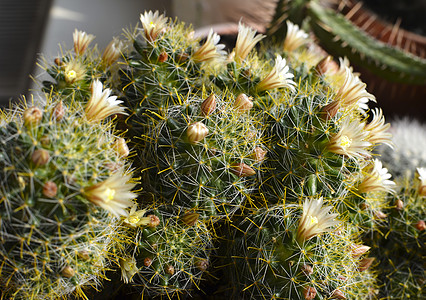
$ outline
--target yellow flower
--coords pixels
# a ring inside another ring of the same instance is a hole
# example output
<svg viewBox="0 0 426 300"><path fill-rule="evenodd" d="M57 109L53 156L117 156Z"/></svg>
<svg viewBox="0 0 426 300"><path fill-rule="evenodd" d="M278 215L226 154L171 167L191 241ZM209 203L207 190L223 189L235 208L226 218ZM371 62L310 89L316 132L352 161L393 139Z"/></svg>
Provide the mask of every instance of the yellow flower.
<svg viewBox="0 0 426 300"><path fill-rule="evenodd" d="M294 51L295 50L307 42L308 34L299 28L299 26L294 24L291 22L287 20L286 22L287 26L287 32L283 47L285 51L290 52Z"/></svg>
<svg viewBox="0 0 426 300"><path fill-rule="evenodd" d="M256 31L249 27L247 27L240 22L239 25L239 32L237 38L236 45L234 49L235 57L235 61L240 64L247 56L257 43L265 37L265 35L259 34L255 36Z"/></svg>
<svg viewBox="0 0 426 300"><path fill-rule="evenodd" d="M226 52L222 50L226 47L222 44L218 44L220 40L220 36L213 32L213 29L211 29L207 38L206 42L196 50L192 57L193 60L198 63L200 62L204 62L226 56Z"/></svg>
<svg viewBox="0 0 426 300"><path fill-rule="evenodd" d="M335 213L329 213L333 206L322 207L324 199L320 198L316 200L317 199L306 200L303 204L303 213L299 221L297 232L297 241L301 244L306 241L324 232L330 231L332 227L338 224L339 222L333 219L339 215Z"/></svg>
<svg viewBox="0 0 426 300"><path fill-rule="evenodd" d="M258 84L257 88L259 91L263 91L272 89L285 87L289 89L294 92L296 83L290 79L294 77L294 75L289 73L289 68L286 64L286 60L279 55L275 58L275 66L267 76Z"/></svg>
<svg viewBox="0 0 426 300"><path fill-rule="evenodd" d="M134 204L131 209L129 215L122 221L132 227L137 227L141 225L146 225L150 224L152 218L148 217L143 217L143 216L146 212L146 210L136 210L137 208L137 204Z"/></svg>
<svg viewBox="0 0 426 300"><path fill-rule="evenodd" d="M126 283L132 282L133 281L133 277L139 270L136 261L134 257L128 257L124 258L120 258L119 263L120 263L120 267L122 274L122 280Z"/></svg>
<svg viewBox="0 0 426 300"><path fill-rule="evenodd" d="M370 165L366 167L365 177L358 187L358 190L362 193L381 191L392 192L395 185L394 181L388 180L391 178L391 174L389 174L387 169L383 167L381 162L377 159L374 159L372 167Z"/></svg>
<svg viewBox="0 0 426 300"><path fill-rule="evenodd" d="M381 109L375 108L373 111L373 117L372 121L365 126L365 130L368 131L368 135L367 140L374 145L383 143L393 148L392 138L392 134L388 132L390 125L389 123L385 124L385 120Z"/></svg>
<svg viewBox="0 0 426 300"><path fill-rule="evenodd" d="M144 14L141 14L140 19L144 30L145 36L146 37L148 41L152 42L156 39L159 34L165 31L165 28L167 24L168 19L163 15L159 15L159 13L157 10L154 14L152 11L146 12L145 10Z"/></svg>
<svg viewBox="0 0 426 300"><path fill-rule="evenodd" d="M110 212L117 217L122 216L128 216L127 208L134 204L132 200L138 195L130 191L134 188L135 184L127 182L132 178L130 174L125 175L122 171L114 173L110 178L84 189L84 194L88 200L97 205Z"/></svg>
<svg viewBox="0 0 426 300"><path fill-rule="evenodd" d="M84 66L79 62L75 60L72 60L66 64L64 69L65 77L65 81L68 83L72 83L77 82L84 79L84 78L86 74L86 70Z"/></svg>
<svg viewBox="0 0 426 300"><path fill-rule="evenodd" d="M74 50L77 55L82 55L85 51L90 43L94 40L95 36L91 34L87 34L86 32L75 29L74 33L73 34Z"/></svg>
<svg viewBox="0 0 426 300"><path fill-rule="evenodd" d="M124 101L116 100L117 96L110 96L111 90L107 89L103 90L103 85L99 80L95 80L92 84L91 88L92 94L91 98L87 104L85 111L86 118L90 121L99 121L105 118L114 114L126 114L124 112L125 108L118 105Z"/></svg>
<svg viewBox="0 0 426 300"><path fill-rule="evenodd" d="M371 157L367 149L372 144L366 140L369 132L364 129L365 124L361 123L357 120L350 121L348 117L342 123L340 131L330 138L328 149L331 152L353 158Z"/></svg>

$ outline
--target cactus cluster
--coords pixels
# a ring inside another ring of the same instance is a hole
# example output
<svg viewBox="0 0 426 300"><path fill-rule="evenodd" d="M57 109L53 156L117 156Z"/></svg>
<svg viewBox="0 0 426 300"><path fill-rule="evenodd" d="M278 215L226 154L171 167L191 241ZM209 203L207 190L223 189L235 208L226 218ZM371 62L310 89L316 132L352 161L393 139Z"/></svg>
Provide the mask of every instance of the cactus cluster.
<svg viewBox="0 0 426 300"><path fill-rule="evenodd" d="M191 27L152 11L141 15L141 23L108 46L103 55L89 45L94 37L78 30L74 35L74 48L44 67L51 78L41 84L48 100L32 105L13 107L1 115L0 184L0 284L5 298L18 299L31 298L50 299L87 296L87 286L101 286L109 271L120 274L124 292L139 298L171 299L212 297L218 299L372 299L406 294L396 283L402 279L412 298L420 297L423 269L421 253L424 247L424 198L426 187L426 172L420 167L417 178L409 183L393 182L387 168L376 157L376 147L393 145L382 111L369 109L368 101L376 101L345 58L336 62L322 50L296 24L286 21L287 33L281 42L272 43L241 23L235 46L229 53L219 43L220 37L212 31L203 39L195 37ZM394 255L405 255L403 261Z"/></svg>

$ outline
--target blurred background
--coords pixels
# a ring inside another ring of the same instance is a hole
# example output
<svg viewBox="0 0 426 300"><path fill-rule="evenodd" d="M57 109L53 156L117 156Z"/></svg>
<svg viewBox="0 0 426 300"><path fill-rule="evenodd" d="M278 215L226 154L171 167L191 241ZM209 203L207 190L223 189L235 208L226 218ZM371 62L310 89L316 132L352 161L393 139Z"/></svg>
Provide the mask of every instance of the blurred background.
<svg viewBox="0 0 426 300"><path fill-rule="evenodd" d="M257 11L258 15L261 9L271 13L274 8L274 1L252 0L248 6L241 0L233 1L232 5L226 0L71 0L0 0L0 106L7 106L10 100L16 100L21 95L26 93L33 85L33 81L29 75L39 76L41 70L36 65L41 53L46 59L53 59L60 54L59 44L71 49L73 45L72 34L75 28L85 31L96 36L95 42L101 50L109 43L113 36L117 36L122 33L122 29L137 24L140 14L145 10L157 10L171 17L178 16L180 20L193 24L195 28L200 28L213 23L225 23L231 20L238 22L240 15L247 14L246 20L252 19L248 11ZM253 21L252 26L259 26L262 22ZM264 24L269 20L263 19Z"/></svg>
<svg viewBox="0 0 426 300"><path fill-rule="evenodd" d="M114 36L119 36L124 28L134 26L139 20L140 13L146 10L158 10L170 17L177 17L182 21L193 25L199 34L206 33L212 25L222 37L222 42L227 43L227 38L232 37L228 44L233 43L240 18L244 23L262 32L272 18L277 0L0 0L0 107L8 105L10 100L15 100L35 86L30 74L38 78L43 75L41 70L36 64L41 55L51 61L60 54L59 44L70 50L73 45L72 34L75 28L85 31L96 36L95 42L100 50L104 49ZM412 26L411 30L421 34L423 48L426 48L426 0L364 0L365 5L376 12L381 18L386 17L389 22L403 26ZM401 99L415 92L411 87L387 86L374 90L375 84L368 76L368 71L361 70L361 79L367 83L371 92L375 94L386 114L399 114L415 116L426 120L426 98L426 87L414 87L421 91L415 95L415 101L411 100L401 107ZM344 0L337 3L356 2L355 0ZM336 0L326 0L332 2Z"/></svg>

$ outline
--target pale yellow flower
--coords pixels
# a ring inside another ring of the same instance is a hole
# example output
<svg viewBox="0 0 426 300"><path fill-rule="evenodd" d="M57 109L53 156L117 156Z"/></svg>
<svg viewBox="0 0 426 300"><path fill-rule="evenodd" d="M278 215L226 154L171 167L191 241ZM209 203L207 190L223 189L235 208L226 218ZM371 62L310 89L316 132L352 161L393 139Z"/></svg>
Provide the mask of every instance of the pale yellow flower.
<svg viewBox="0 0 426 300"><path fill-rule="evenodd" d="M417 172L418 180L420 181L419 184L418 191L419 195L424 196L426 196L426 168L417 168Z"/></svg>
<svg viewBox="0 0 426 300"><path fill-rule="evenodd" d="M308 34L299 28L299 26L287 20L286 22L287 26L287 32L286 37L284 43L284 50L288 52L291 52L295 50L306 43L307 42Z"/></svg>
<svg viewBox="0 0 426 300"><path fill-rule="evenodd" d="M134 257L126 257L124 258L120 258L119 261L120 267L122 274L122 279L126 284L133 281L133 277L139 270L137 266L137 263Z"/></svg>
<svg viewBox="0 0 426 300"><path fill-rule="evenodd" d="M144 31L146 39L151 42L155 41L159 34L164 32L165 31L168 19L163 15L159 15L159 13L157 10L154 14L152 11L146 12L145 10L144 14L141 14L140 18Z"/></svg>
<svg viewBox="0 0 426 300"><path fill-rule="evenodd" d="M102 60L108 65L110 65L116 61L121 55L121 51L123 47L123 42L115 38L108 44L102 56Z"/></svg>
<svg viewBox="0 0 426 300"><path fill-rule="evenodd" d="M244 25L240 21L239 26L239 32L237 38L236 45L234 49L235 56L234 58L237 63L241 63L247 56L257 43L261 40L267 36L260 34L256 35L256 30L253 29Z"/></svg>
<svg viewBox="0 0 426 300"><path fill-rule="evenodd" d="M395 185L394 181L388 180L391 178L391 174L389 174L387 169L383 167L381 161L375 159L371 165L367 166L365 172L365 176L362 181L358 187L358 190L362 193L381 191L392 192Z"/></svg>
<svg viewBox="0 0 426 300"><path fill-rule="evenodd" d="M211 61L211 60L223 57L225 57L226 53L226 52L222 50L226 47L222 44L218 44L220 40L220 36L213 32L213 29L211 29L208 35L206 42L196 50L192 57L193 60L198 63L201 62Z"/></svg>
<svg viewBox="0 0 426 300"><path fill-rule="evenodd" d="M150 224L152 218L148 217L143 217L143 216L146 212L146 210L136 210L137 208L137 204L134 204L131 209L129 215L122 221L132 227L137 227L142 225L142 226Z"/></svg>
<svg viewBox="0 0 426 300"><path fill-rule="evenodd" d="M338 224L339 222L333 219L339 215L335 213L329 213L333 206L327 206L323 207L323 198L306 200L303 204L303 213L299 221L297 232L297 241L302 244L306 241L312 238L325 232L330 231L332 227Z"/></svg>
<svg viewBox="0 0 426 300"><path fill-rule="evenodd" d="M134 188L135 184L128 182L131 178L131 174L125 174L121 171L115 173L110 177L104 181L98 183L89 187L86 187L83 192L86 198L93 203L108 211L117 217L122 216L128 216L126 209L134 204L132 200L138 195L130 191Z"/></svg>
<svg viewBox="0 0 426 300"><path fill-rule="evenodd" d="M341 127L338 133L331 137L329 142L328 149L331 152L349 157L354 158L370 157L370 152L366 149L372 144L367 141L368 133L364 128L366 124L361 123L357 120L352 121L347 117L342 123Z"/></svg>
<svg viewBox="0 0 426 300"><path fill-rule="evenodd" d="M91 34L87 34L86 32L75 29L75 30L73 34L74 50L77 55L82 55L86 50L88 46L95 38L95 36Z"/></svg>
<svg viewBox="0 0 426 300"><path fill-rule="evenodd" d="M373 117L372 121L365 126L365 130L368 131L368 135L367 139L370 143L374 145L379 144L385 144L393 148L392 138L392 134L388 132L390 125L389 123L385 124L385 120L381 109L375 108L373 111Z"/></svg>
<svg viewBox="0 0 426 300"><path fill-rule="evenodd" d="M355 107L362 110L365 109L369 109L366 105L369 99L375 101L375 97L371 94L366 91L366 84L361 81L358 76L355 76L349 67L345 66L345 80L342 86L338 90L335 96L335 99L340 102L341 106L350 108Z"/></svg>
<svg viewBox="0 0 426 300"><path fill-rule="evenodd" d="M79 62L75 60L70 60L64 67L65 81L68 83L72 83L77 82L84 79L84 78L86 74L86 70L84 66Z"/></svg>
<svg viewBox="0 0 426 300"><path fill-rule="evenodd" d="M296 83L290 79L294 77L294 75L289 73L289 68L286 64L286 60L279 55L276 56L275 62L275 66L267 76L258 84L257 89L260 91L270 90L276 88L280 88L284 87L288 88L292 91L295 91L295 87Z"/></svg>
<svg viewBox="0 0 426 300"><path fill-rule="evenodd" d="M92 94L90 99L87 104L85 111L86 118L90 121L99 121L105 118L114 114L127 114L124 112L125 108L118 105L124 101L117 100L117 96L110 96L111 90L107 88L108 89L103 90L103 85L99 80L95 80L92 84L91 88Z"/></svg>

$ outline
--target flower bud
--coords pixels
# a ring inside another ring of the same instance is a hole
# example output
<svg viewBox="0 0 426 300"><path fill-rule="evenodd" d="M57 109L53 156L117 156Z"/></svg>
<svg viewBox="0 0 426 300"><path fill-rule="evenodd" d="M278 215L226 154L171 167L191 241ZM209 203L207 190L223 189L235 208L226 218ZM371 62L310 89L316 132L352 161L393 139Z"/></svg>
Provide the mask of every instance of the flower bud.
<svg viewBox="0 0 426 300"><path fill-rule="evenodd" d="M188 126L187 133L187 137L189 142L193 144L194 144L202 140L206 137L209 132L208 128L202 123L200 122L195 122Z"/></svg>
<svg viewBox="0 0 426 300"><path fill-rule="evenodd" d="M40 143L43 147L47 147L50 146L51 141L49 137L50 136L44 135L40 138Z"/></svg>
<svg viewBox="0 0 426 300"><path fill-rule="evenodd" d="M158 216L154 215L149 215L146 217L150 218L150 221L148 226L152 228L153 228L157 227L160 223L160 220Z"/></svg>
<svg viewBox="0 0 426 300"><path fill-rule="evenodd" d="M205 271L208 269L209 265L209 263L207 259L201 259L197 261L196 266L199 270L204 272Z"/></svg>
<svg viewBox="0 0 426 300"><path fill-rule="evenodd" d="M420 231L421 231L425 230L426 224L425 226L425 221L421 220L420 220L416 223L415 227Z"/></svg>
<svg viewBox="0 0 426 300"><path fill-rule="evenodd" d="M340 106L340 102L336 100L332 101L332 102L325 106L321 109L321 117L324 121L328 121L329 120L335 116L339 110Z"/></svg>
<svg viewBox="0 0 426 300"><path fill-rule="evenodd" d="M395 209L399 211L403 210L404 206L404 204L402 200L398 198L395 202Z"/></svg>
<svg viewBox="0 0 426 300"><path fill-rule="evenodd" d="M253 155L252 155L256 162L262 162L264 159L267 152L268 151L264 150L260 147L256 147L254 150L254 151Z"/></svg>
<svg viewBox="0 0 426 300"><path fill-rule="evenodd" d="M57 192L57 185L52 181L47 181L43 186L43 192L42 190L43 195L49 198L52 198L56 196Z"/></svg>
<svg viewBox="0 0 426 300"><path fill-rule="evenodd" d="M364 245L353 245L352 248L351 253L353 257L358 257L362 255L368 251L369 251L371 247Z"/></svg>
<svg viewBox="0 0 426 300"><path fill-rule="evenodd" d="M327 73L336 73L339 69L339 67L337 63L333 60L331 56L328 56L324 58L316 65L315 69L318 73L319 75L323 75Z"/></svg>
<svg viewBox="0 0 426 300"><path fill-rule="evenodd" d="M162 51L158 57L158 61L160 62L164 62L167 61L168 57L168 54L164 51L163 52Z"/></svg>
<svg viewBox="0 0 426 300"><path fill-rule="evenodd" d="M371 265L375 259L374 257L366 257L368 258L363 258L359 263L358 269L362 272L362 271L366 271Z"/></svg>
<svg viewBox="0 0 426 300"><path fill-rule="evenodd" d="M188 226L193 226L197 222L200 215L197 213L191 212L187 212L182 218L182 222Z"/></svg>
<svg viewBox="0 0 426 300"><path fill-rule="evenodd" d="M248 111L253 107L253 103L251 99L245 94L244 95L243 93L238 95L234 103L234 108L241 112Z"/></svg>
<svg viewBox="0 0 426 300"><path fill-rule="evenodd" d="M90 259L90 255L88 251L86 250L82 250L78 252L78 257L85 261L88 261Z"/></svg>
<svg viewBox="0 0 426 300"><path fill-rule="evenodd" d="M203 116L207 116L211 114L216 108L216 99L215 94L212 93L209 97L205 99L201 105L201 109Z"/></svg>
<svg viewBox="0 0 426 300"><path fill-rule="evenodd" d="M304 264L302 268L302 272L307 276L309 276L309 275L313 274L313 267L309 265Z"/></svg>
<svg viewBox="0 0 426 300"><path fill-rule="evenodd" d="M347 299L346 297L341 290L337 289L336 289L332 292L331 297L331 299Z"/></svg>
<svg viewBox="0 0 426 300"><path fill-rule="evenodd" d="M256 174L255 170L251 168L251 167L244 163L238 163L240 164L232 165L231 168L231 172L240 177L246 177L251 176Z"/></svg>
<svg viewBox="0 0 426 300"><path fill-rule="evenodd" d="M38 107L33 106L25 110L23 114L24 124L27 127L32 127L39 124L42 119L43 113Z"/></svg>
<svg viewBox="0 0 426 300"><path fill-rule="evenodd" d="M315 288L313 287L306 287L304 290L303 294L305 299L307 300L311 300L315 298L317 293Z"/></svg>
<svg viewBox="0 0 426 300"><path fill-rule="evenodd" d="M57 103L53 109L53 111L52 115L54 119L58 122L60 122L63 118L65 115L65 109L63 104L61 100L58 104Z"/></svg>
<svg viewBox="0 0 426 300"><path fill-rule="evenodd" d="M173 275L175 272L175 268L171 265L167 265L165 268L165 272L170 275Z"/></svg>
<svg viewBox="0 0 426 300"><path fill-rule="evenodd" d="M121 157L126 157L128 156L130 151L124 138L118 138L115 142L113 146L113 147L119 155Z"/></svg>
<svg viewBox="0 0 426 300"><path fill-rule="evenodd" d="M72 278L75 274L75 270L69 266L67 266L61 271L61 275L67 278Z"/></svg>
<svg viewBox="0 0 426 300"><path fill-rule="evenodd" d="M33 163L37 166L42 166L48 163L50 156L48 151L44 149L38 149L33 152L31 159Z"/></svg>
<svg viewBox="0 0 426 300"><path fill-rule="evenodd" d="M384 213L380 211L375 211L375 216L379 219L383 219L387 218L387 215Z"/></svg>
<svg viewBox="0 0 426 300"><path fill-rule="evenodd" d="M62 66L63 64L62 60L60 59L62 58L56 58L55 57L54 62L57 66Z"/></svg>
<svg viewBox="0 0 426 300"><path fill-rule="evenodd" d="M152 262L152 259L148 257L147 256L144 260L143 264L145 264L143 265L147 267L151 266Z"/></svg>

